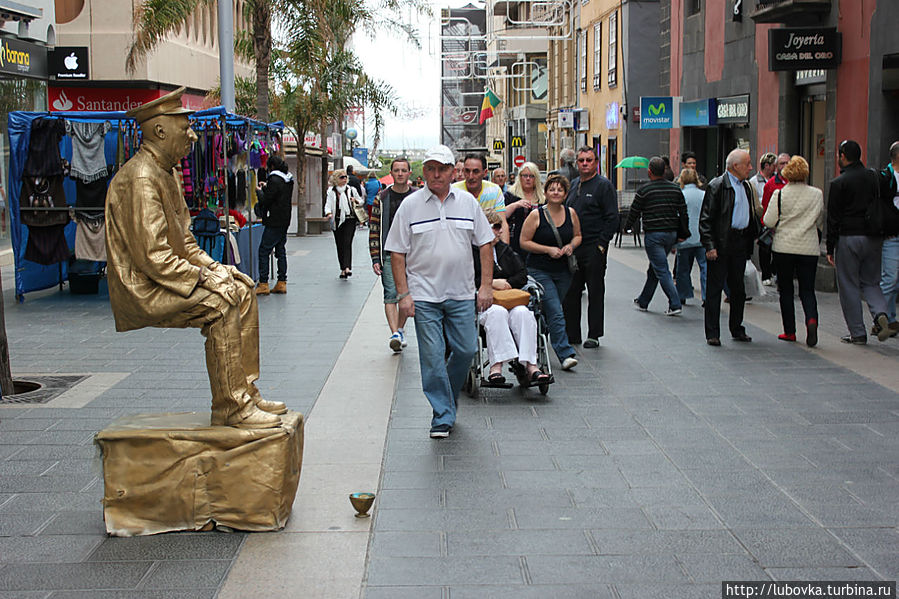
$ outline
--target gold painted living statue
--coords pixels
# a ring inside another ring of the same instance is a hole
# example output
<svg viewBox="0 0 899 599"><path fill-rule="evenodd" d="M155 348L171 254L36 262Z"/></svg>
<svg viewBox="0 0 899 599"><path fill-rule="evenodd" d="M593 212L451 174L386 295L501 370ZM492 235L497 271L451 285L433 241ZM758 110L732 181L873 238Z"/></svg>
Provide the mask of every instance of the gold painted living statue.
<svg viewBox="0 0 899 599"><path fill-rule="evenodd" d="M254 383L259 377L259 336L258 313L253 280L232 266L219 264L199 248L190 229L190 216L172 169L190 150L197 137L190 127L188 115L193 113L181 105L182 88L127 112L139 122L142 133L142 147L113 178L108 191L106 209L107 272L110 300L118 332L148 327L199 328L206 339L205 354L212 395L211 424L249 428L268 428L282 425L278 415L288 412L284 403L264 400Z"/></svg>

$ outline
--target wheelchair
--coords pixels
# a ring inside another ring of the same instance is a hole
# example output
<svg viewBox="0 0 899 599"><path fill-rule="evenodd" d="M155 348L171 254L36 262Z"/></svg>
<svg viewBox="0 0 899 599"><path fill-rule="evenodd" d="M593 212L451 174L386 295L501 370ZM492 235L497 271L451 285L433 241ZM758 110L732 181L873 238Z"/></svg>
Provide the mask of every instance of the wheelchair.
<svg viewBox="0 0 899 599"><path fill-rule="evenodd" d="M534 314L537 325L537 364L541 371L549 376L549 380L539 384L532 383L527 375L526 367L516 360L512 360L507 366L516 379L522 389L536 386L542 395L547 395L550 384L554 383L554 377L552 373L549 356L550 347L548 327L542 309L542 303L544 291L541 285L529 275L527 284L522 288L531 295L528 307ZM486 330L478 323L478 351L474 358L463 386L463 390L472 398L479 398L481 388L494 388L511 389L515 384L508 382L492 382L488 380L490 366L486 342Z"/></svg>

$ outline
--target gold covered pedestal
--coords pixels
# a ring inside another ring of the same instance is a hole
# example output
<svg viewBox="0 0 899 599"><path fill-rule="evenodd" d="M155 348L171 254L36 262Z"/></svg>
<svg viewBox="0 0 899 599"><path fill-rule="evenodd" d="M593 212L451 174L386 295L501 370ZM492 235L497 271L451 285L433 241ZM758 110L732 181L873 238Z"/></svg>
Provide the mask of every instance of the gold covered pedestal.
<svg viewBox="0 0 899 599"><path fill-rule="evenodd" d="M302 461L304 420L302 414L291 411L281 417L282 425L276 428L246 429L210 425L210 413L171 413L134 415L119 419L96 435L95 440L102 450L104 485L104 517L107 533L116 536L148 535L173 531L209 530L215 525L246 531L269 531L283 529L289 517L298 486Z"/></svg>

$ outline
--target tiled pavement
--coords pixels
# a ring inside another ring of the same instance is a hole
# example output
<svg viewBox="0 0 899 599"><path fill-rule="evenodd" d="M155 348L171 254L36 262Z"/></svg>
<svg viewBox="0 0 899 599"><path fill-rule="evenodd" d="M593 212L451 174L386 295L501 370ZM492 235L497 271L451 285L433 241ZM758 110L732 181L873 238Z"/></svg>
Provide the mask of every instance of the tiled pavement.
<svg viewBox="0 0 899 599"><path fill-rule="evenodd" d="M753 326L754 344L708 348L702 341L701 310L693 305L680 320L663 317L658 297L650 314L636 313L630 305L643 276L628 265L640 251L616 250L608 274L607 335L600 350L585 350L576 373L559 372L547 398L512 391L487 391L479 401L462 396L459 423L450 440L427 439L428 406L421 395L414 341L401 362L361 596L368 598L719 597L721 579L896 579L899 575L899 395L825 359L825 354L782 343ZM103 536L100 467L91 436L111 420L126 413L208 409L208 387L199 332L149 329L115 334L106 299L48 292L30 294L25 304L14 306L9 281L3 280L14 373L124 373L128 375L80 408L0 408L0 597L214 597L244 543L246 534L175 534L118 540ZM290 240L290 293L261 300L263 393L309 414L372 288L364 244L357 239L355 278L338 282L332 239L324 236ZM899 341L851 349L873 358L899 358ZM839 333L835 296L821 295L823 326Z"/></svg>

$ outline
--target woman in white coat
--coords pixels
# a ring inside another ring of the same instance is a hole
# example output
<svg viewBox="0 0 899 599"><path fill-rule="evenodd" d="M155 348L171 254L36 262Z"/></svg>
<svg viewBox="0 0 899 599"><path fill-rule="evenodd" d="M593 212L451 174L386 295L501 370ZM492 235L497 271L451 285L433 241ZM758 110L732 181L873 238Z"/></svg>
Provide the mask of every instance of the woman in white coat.
<svg viewBox="0 0 899 599"><path fill-rule="evenodd" d="M773 194L763 218L764 225L774 229L772 252L777 280L784 333L777 337L785 341L796 341L796 331L793 282L794 272L798 280L799 295L805 316L807 332L807 344L810 348L817 344L818 313L815 292L815 278L820 250L819 231L823 228L824 208L822 191L807 184L809 169L807 161L800 156L793 156L780 174L787 181L787 185Z"/></svg>
<svg viewBox="0 0 899 599"><path fill-rule="evenodd" d="M344 279L352 275L352 247L354 235L359 222L356 207L363 207L364 201L356 189L348 185L348 177L345 170L340 169L333 172L332 183L327 192L325 215L330 221L336 244L339 264L341 270L339 278Z"/></svg>

